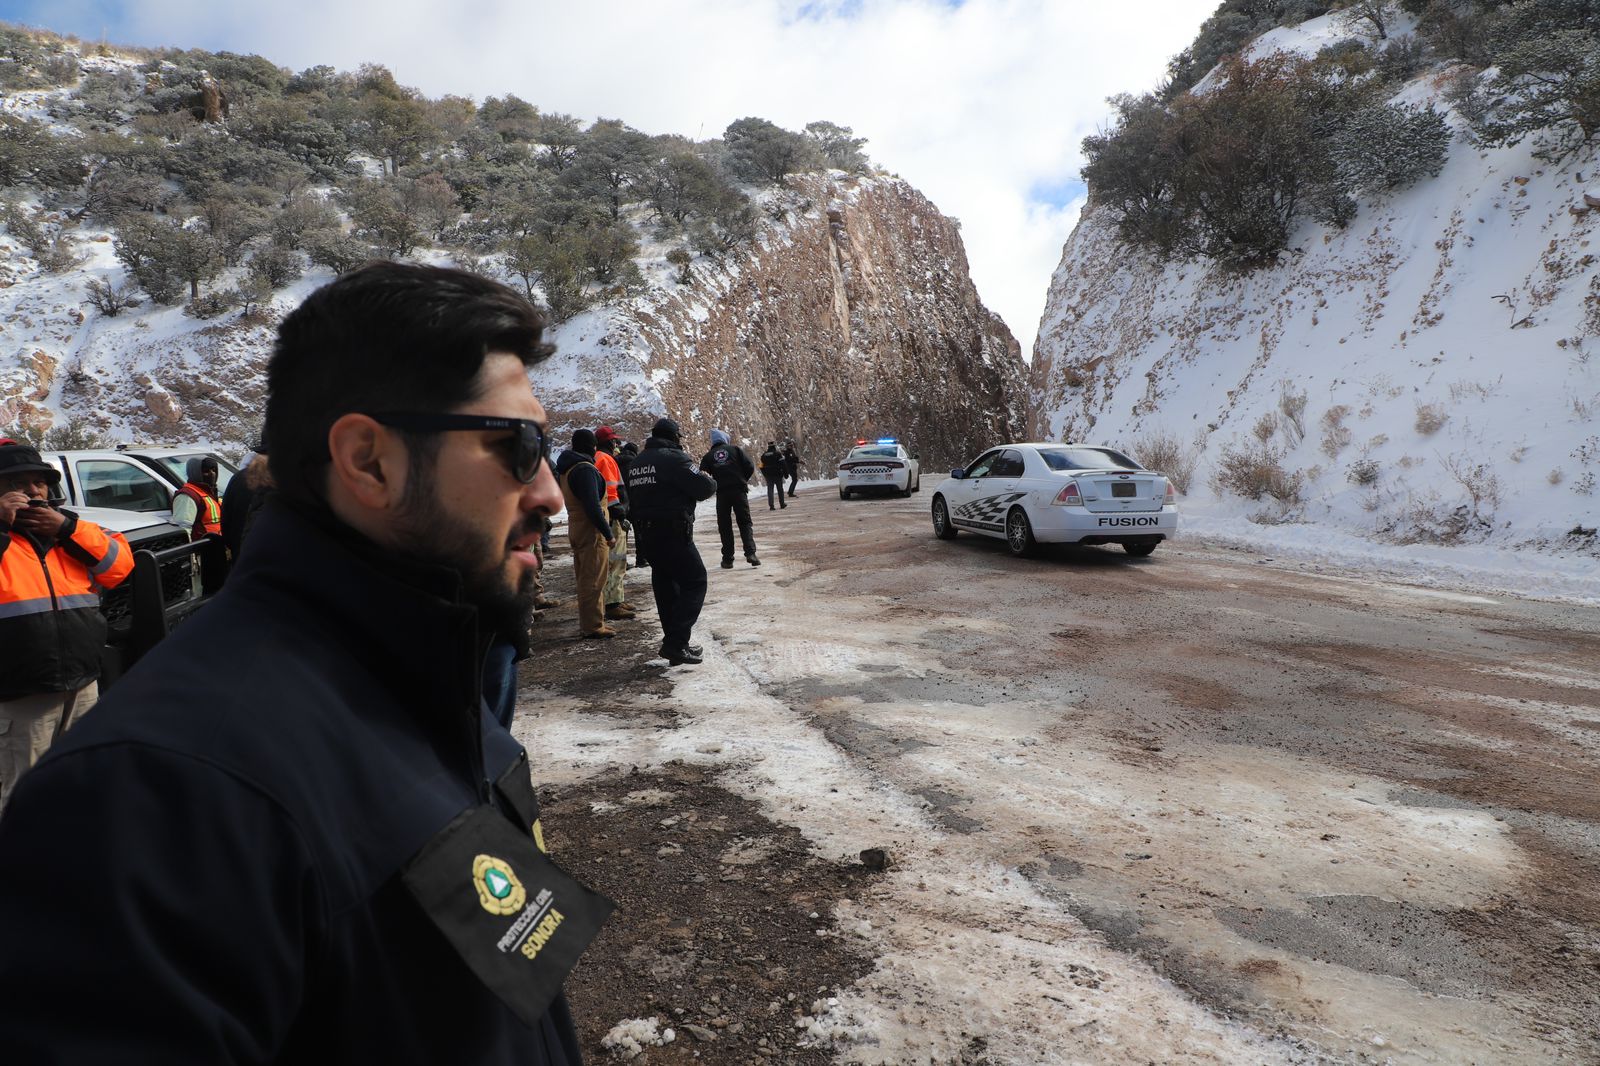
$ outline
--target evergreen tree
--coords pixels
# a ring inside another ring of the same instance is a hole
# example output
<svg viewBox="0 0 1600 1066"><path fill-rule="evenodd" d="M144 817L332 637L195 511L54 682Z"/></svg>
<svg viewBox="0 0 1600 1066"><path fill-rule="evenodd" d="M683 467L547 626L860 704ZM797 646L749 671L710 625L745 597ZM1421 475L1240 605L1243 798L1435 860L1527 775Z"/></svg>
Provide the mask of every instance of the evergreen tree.
<svg viewBox="0 0 1600 1066"><path fill-rule="evenodd" d="M723 136L735 174L742 180L757 184L779 185L789 174L809 169L820 164L820 154L812 142L803 136L783 129L766 119L747 117L736 120L727 127Z"/></svg>
<svg viewBox="0 0 1600 1066"><path fill-rule="evenodd" d="M620 219L622 206L635 198L635 191L646 179L652 160L650 137L616 120L603 119L594 123L579 143L573 163L562 174L562 181L580 195L604 202L608 207L612 221Z"/></svg>
<svg viewBox="0 0 1600 1066"><path fill-rule="evenodd" d="M1436 176L1444 165L1451 137L1443 116L1430 106L1421 108L1380 103L1354 112L1336 134L1333 144L1335 165L1344 188L1352 190L1385 190L1405 186L1425 177Z"/></svg>
<svg viewBox="0 0 1600 1066"><path fill-rule="evenodd" d="M831 167L851 173L864 173L871 165L862 149L867 139L854 137L851 128L824 121L814 121L807 124L804 132Z"/></svg>
<svg viewBox="0 0 1600 1066"><path fill-rule="evenodd" d="M1540 156L1556 162L1593 143L1600 130L1600 36L1588 29L1569 28L1520 38L1496 55L1497 70L1477 94L1478 107L1474 109L1475 129L1484 142L1492 145L1515 144L1532 135L1538 135ZM1533 5L1515 4L1514 14Z"/></svg>
<svg viewBox="0 0 1600 1066"><path fill-rule="evenodd" d="M584 137L580 123L570 115L555 113L540 116L537 126L535 139L543 148L537 159L540 165L558 173L562 172L576 160L578 148Z"/></svg>
<svg viewBox="0 0 1600 1066"><path fill-rule="evenodd" d="M538 139L541 126L539 109L511 93L503 98L487 97L478 111L477 120L504 142L530 142Z"/></svg>

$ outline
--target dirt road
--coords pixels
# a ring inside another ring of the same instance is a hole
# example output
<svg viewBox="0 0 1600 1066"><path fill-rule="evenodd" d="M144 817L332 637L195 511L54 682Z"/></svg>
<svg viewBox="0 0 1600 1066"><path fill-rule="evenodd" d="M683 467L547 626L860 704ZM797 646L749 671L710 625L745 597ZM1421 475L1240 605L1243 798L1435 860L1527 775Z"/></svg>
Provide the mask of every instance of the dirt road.
<svg viewBox="0 0 1600 1066"><path fill-rule="evenodd" d="M709 647L704 666L670 669L652 655L659 632L648 614L603 652L574 640L570 609L545 617L518 724L542 776L564 862L608 890L636 897L581 967L573 994L591 1040L620 1020L656 1015L678 1038L639 1061L1052 1062L1600 1062L1600 610L1404 587L1349 573L1313 573L1180 540L1139 561L1109 547L1010 559L999 540L935 541L926 516L933 480L914 498L840 501L830 490L805 493L784 513L757 512L763 567L716 570L715 531L701 524L713 587L698 635ZM725 827L696 852L669 839L685 822ZM887 848L893 864L872 873L857 858L863 848ZM630 598L649 602L643 571ZM557 559L551 583L571 583Z"/></svg>

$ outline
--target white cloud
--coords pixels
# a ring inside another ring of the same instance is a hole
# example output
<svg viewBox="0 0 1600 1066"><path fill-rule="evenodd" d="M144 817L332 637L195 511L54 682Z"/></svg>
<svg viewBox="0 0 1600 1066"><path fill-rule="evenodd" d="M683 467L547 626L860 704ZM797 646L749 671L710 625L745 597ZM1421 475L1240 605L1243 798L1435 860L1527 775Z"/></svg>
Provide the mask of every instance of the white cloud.
<svg viewBox="0 0 1600 1066"><path fill-rule="evenodd" d="M141 0L105 28L114 41L256 52L295 70L322 63L349 70L376 61L427 94L518 95L547 110L622 119L647 132L716 137L732 119L755 114L795 130L817 118L852 126L876 162L912 182L948 214L959 217L979 295L1010 325L1028 353L1042 311L1046 288L1079 206L1030 200L1030 189L1063 186L1080 168L1079 141L1106 120L1109 94L1147 90L1159 80L1167 59L1188 43L1217 0L965 0L835 0L807 3L796 0L483 0L469 5L441 5L421 0L279 0L272 4L219 4L211 0ZM108 20L104 0L42 0L27 21L94 36Z"/></svg>

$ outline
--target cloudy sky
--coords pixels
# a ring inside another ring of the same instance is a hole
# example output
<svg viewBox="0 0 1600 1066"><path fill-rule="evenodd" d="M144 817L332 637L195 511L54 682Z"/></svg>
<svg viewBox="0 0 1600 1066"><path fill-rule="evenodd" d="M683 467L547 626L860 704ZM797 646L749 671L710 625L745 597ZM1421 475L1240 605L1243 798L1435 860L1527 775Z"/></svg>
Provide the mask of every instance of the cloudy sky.
<svg viewBox="0 0 1600 1066"><path fill-rule="evenodd" d="M761 116L793 130L820 118L853 128L876 163L910 181L961 224L974 277L984 302L1003 317L1029 354L1047 286L1082 202L1079 143L1107 118L1106 96L1154 87L1169 57L1186 45L1219 0L666 0L481 0L447 5L421 0L0 0L0 19L115 43L255 52L295 71L323 63L344 70L377 61L429 96L516 94L545 110L621 119L644 131L711 138L740 116Z"/></svg>

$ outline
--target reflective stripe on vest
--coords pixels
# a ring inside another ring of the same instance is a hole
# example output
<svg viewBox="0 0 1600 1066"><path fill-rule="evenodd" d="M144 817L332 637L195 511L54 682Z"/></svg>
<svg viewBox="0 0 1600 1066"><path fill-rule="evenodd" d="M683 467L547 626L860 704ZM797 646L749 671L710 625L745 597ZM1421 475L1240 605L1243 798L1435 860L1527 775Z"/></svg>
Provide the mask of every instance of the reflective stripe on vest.
<svg viewBox="0 0 1600 1066"><path fill-rule="evenodd" d="M187 483L177 491L196 502L197 512L191 533L191 539L198 539L207 534L221 534L221 510L219 502L202 488L191 483Z"/></svg>
<svg viewBox="0 0 1600 1066"><path fill-rule="evenodd" d="M597 451L594 460L594 464L599 471L605 483L605 498L608 503L615 503L619 501L619 489L622 483L620 469L614 457L604 451Z"/></svg>

